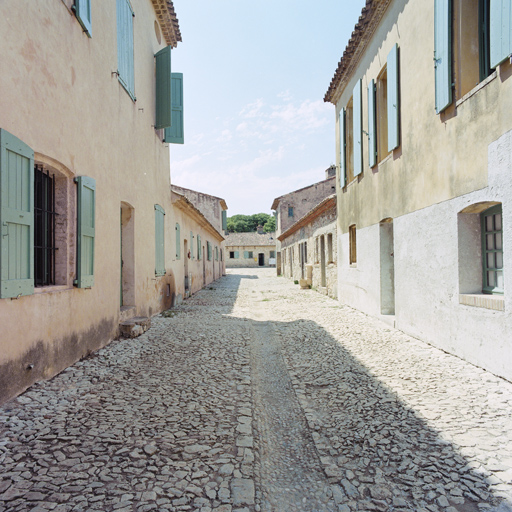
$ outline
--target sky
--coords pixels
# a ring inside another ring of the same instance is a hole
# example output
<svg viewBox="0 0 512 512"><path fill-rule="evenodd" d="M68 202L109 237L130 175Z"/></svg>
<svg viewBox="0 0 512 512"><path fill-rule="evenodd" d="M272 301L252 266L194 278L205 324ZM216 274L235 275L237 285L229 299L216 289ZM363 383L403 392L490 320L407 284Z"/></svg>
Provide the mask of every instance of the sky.
<svg viewBox="0 0 512 512"><path fill-rule="evenodd" d="M172 71L184 73L184 145L170 144L171 183L226 199L229 216L237 214L271 213L273 198L325 179L325 170L335 162L335 107L323 99L366 0L214 0L173 0L183 40L172 52Z"/></svg>

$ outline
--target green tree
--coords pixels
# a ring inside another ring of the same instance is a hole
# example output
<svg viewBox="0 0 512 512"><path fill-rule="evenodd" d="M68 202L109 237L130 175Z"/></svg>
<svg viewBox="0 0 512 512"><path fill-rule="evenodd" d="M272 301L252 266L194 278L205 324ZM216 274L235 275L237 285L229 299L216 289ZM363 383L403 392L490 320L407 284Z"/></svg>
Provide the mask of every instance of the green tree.
<svg viewBox="0 0 512 512"><path fill-rule="evenodd" d="M266 232L275 231L275 220L273 216L265 213L256 213L258 214L248 215L238 214L227 218L227 230L230 232L252 232L256 231L259 225L263 226ZM266 229L267 223L269 228L270 229ZM273 228L269 227L273 226Z"/></svg>
<svg viewBox="0 0 512 512"><path fill-rule="evenodd" d="M268 233L270 232L274 232L276 229L276 221L274 216L271 216L268 221L264 224L264 231Z"/></svg>

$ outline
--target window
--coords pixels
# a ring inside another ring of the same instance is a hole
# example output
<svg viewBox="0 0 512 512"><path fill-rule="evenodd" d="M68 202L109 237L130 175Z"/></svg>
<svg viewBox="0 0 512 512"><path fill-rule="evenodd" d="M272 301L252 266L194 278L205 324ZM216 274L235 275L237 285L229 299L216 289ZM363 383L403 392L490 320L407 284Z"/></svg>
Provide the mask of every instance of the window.
<svg viewBox="0 0 512 512"><path fill-rule="evenodd" d="M164 239L165 227L164 221L165 211L159 204L154 205L155 213L155 275L160 276L165 275L166 271L165 266Z"/></svg>
<svg viewBox="0 0 512 512"><path fill-rule="evenodd" d="M179 223L176 223L175 228L175 234L176 254L176 258L177 260L181 259L181 244L180 227Z"/></svg>
<svg viewBox="0 0 512 512"><path fill-rule="evenodd" d="M200 260L202 259L202 252L201 239L200 235L197 235L197 259Z"/></svg>
<svg viewBox="0 0 512 512"><path fill-rule="evenodd" d="M244 251L244 258L247 259L252 259L253 257L253 251Z"/></svg>
<svg viewBox="0 0 512 512"><path fill-rule="evenodd" d="M211 243L207 241L207 260L210 261L212 260L212 247Z"/></svg>
<svg viewBox="0 0 512 512"><path fill-rule="evenodd" d="M229 255L230 259L235 259L235 251L230 251L230 254L229 252L230 256Z"/></svg>
<svg viewBox="0 0 512 512"><path fill-rule="evenodd" d="M483 268L483 293L502 294L504 290L503 269L503 240L502 209L501 205L497 205L481 213L482 252Z"/></svg>
<svg viewBox="0 0 512 512"><path fill-rule="evenodd" d="M215 260L218 261L219 259L219 253L218 246L215 246Z"/></svg>
<svg viewBox="0 0 512 512"><path fill-rule="evenodd" d="M83 29L90 38L91 36L91 26L92 28L91 19L91 0L75 0L74 4L73 9L77 18Z"/></svg>
<svg viewBox="0 0 512 512"><path fill-rule="evenodd" d="M135 101L134 76L134 45L133 22L134 14L129 0L117 0L117 38L118 60L118 79L133 100Z"/></svg>
<svg viewBox="0 0 512 512"><path fill-rule="evenodd" d="M172 96L171 107L171 126L166 128L165 127L164 142L169 143L184 144L184 118L183 95L183 73L171 73L171 92Z"/></svg>
<svg viewBox="0 0 512 512"><path fill-rule="evenodd" d="M327 236L327 262L331 264L334 260L333 259L333 236L330 232Z"/></svg>
<svg viewBox="0 0 512 512"><path fill-rule="evenodd" d="M275 251L270 251L270 253L269 257L271 258L275 258Z"/></svg>
<svg viewBox="0 0 512 512"><path fill-rule="evenodd" d="M294 207L290 206L288 208L288 217L293 217L294 215Z"/></svg>
<svg viewBox="0 0 512 512"><path fill-rule="evenodd" d="M351 225L349 228L349 264L354 266L357 262L356 238L356 225Z"/></svg>

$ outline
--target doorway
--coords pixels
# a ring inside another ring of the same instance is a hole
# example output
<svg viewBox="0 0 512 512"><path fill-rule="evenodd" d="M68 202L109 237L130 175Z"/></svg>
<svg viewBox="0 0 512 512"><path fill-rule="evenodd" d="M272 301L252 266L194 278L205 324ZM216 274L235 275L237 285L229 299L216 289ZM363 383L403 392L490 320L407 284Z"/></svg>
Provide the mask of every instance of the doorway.
<svg viewBox="0 0 512 512"><path fill-rule="evenodd" d="M134 265L134 209L128 203L122 202L120 212L120 254L121 252L120 263L121 270L120 275L120 306L135 306Z"/></svg>
<svg viewBox="0 0 512 512"><path fill-rule="evenodd" d="M382 315L395 315L395 296L394 273L394 245L393 220L389 218L381 221L379 225L380 251L380 288L381 310Z"/></svg>
<svg viewBox="0 0 512 512"><path fill-rule="evenodd" d="M265 262L264 253L259 253L258 256L258 265L260 266L264 266L265 264Z"/></svg>

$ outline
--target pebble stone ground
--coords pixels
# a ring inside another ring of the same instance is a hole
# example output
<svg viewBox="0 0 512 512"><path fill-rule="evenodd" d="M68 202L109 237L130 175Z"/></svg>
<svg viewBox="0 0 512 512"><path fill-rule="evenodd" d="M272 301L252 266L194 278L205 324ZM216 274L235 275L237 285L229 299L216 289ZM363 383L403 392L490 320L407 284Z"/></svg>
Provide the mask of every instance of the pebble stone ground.
<svg viewBox="0 0 512 512"><path fill-rule="evenodd" d="M257 512L320 511L512 512L512 384L419 341L313 291L301 290L287 279L275 277L274 269L237 269L178 306L153 320L151 329L137 339L116 341L47 382L39 383L0 408L0 511L143 511Z"/></svg>

